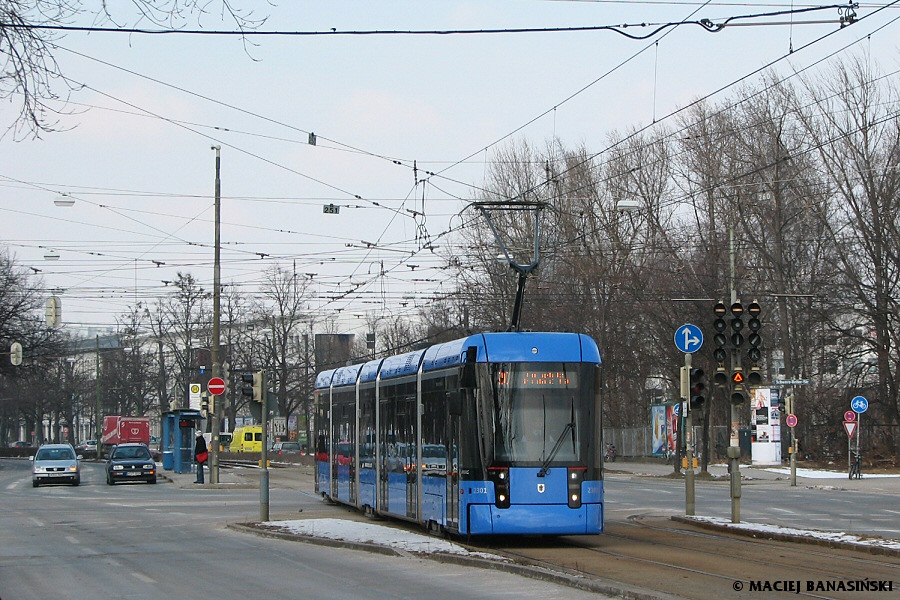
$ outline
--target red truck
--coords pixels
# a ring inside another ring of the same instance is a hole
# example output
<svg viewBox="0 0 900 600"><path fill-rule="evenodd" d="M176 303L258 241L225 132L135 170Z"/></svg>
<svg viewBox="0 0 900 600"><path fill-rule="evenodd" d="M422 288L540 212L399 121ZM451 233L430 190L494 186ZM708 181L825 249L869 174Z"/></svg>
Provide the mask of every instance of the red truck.
<svg viewBox="0 0 900 600"><path fill-rule="evenodd" d="M127 443L142 443L149 446L150 440L150 417L138 416L104 416L101 442L102 446L101 452L107 456L111 447L118 444Z"/></svg>

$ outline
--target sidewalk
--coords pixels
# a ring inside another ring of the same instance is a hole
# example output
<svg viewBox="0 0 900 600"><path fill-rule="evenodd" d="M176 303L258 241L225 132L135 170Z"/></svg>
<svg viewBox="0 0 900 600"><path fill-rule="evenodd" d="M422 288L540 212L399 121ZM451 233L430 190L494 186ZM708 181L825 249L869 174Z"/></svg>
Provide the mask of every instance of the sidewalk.
<svg viewBox="0 0 900 600"><path fill-rule="evenodd" d="M863 472L862 478L850 480L847 472L837 463L829 470L797 467L797 485L808 487L831 487L839 485L842 489L871 491L881 493L900 493L900 473L879 473L875 474ZM674 471L674 466L661 461L636 461L619 460L605 464L606 473L612 475L623 474L638 477L678 477ZM790 466L756 466L741 464L740 471L743 484L784 481L790 481ZM728 464L720 463L709 465L708 472L713 481L729 482ZM695 474L700 474L700 468L694 470ZM698 482L711 481L700 478ZM682 468L681 477L686 472Z"/></svg>

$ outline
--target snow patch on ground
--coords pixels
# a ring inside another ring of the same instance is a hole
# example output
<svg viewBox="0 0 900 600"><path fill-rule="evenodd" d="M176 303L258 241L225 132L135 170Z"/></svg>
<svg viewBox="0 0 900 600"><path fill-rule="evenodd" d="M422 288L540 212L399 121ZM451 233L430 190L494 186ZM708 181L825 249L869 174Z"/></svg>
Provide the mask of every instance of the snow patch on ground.
<svg viewBox="0 0 900 600"><path fill-rule="evenodd" d="M900 540L896 540L873 537L867 537L841 532L830 532L784 527L776 525L758 524L744 522L734 523L727 519L715 517L688 517L689 520L712 523L719 526L764 534L774 534L798 536L834 542L839 542L853 544L861 546L872 546L900 550Z"/></svg>
<svg viewBox="0 0 900 600"><path fill-rule="evenodd" d="M848 479L848 475L847 471L835 471L819 470L796 468L796 474L798 477L815 479ZM862 479L885 478L899 478L900 474L872 474L862 473ZM766 468L765 471L781 474L790 475L790 468Z"/></svg>
<svg viewBox="0 0 900 600"><path fill-rule="evenodd" d="M322 518L279 521L269 521L263 524L268 529L290 534L360 543L371 543L394 548L417 554L434 554L438 553L451 554L505 561L503 557L486 553L472 552L461 546L448 541L395 528L342 519Z"/></svg>

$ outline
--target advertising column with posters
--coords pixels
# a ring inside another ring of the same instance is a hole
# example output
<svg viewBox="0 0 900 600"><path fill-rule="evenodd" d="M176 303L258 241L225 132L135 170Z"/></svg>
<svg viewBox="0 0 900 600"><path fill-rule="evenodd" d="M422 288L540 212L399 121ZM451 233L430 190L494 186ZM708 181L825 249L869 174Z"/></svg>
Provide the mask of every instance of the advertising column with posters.
<svg viewBox="0 0 900 600"><path fill-rule="evenodd" d="M651 405L651 415L652 455L661 457L674 454L677 442L677 435L679 415L675 403L669 404Z"/></svg>
<svg viewBox="0 0 900 600"><path fill-rule="evenodd" d="M781 465L782 460L781 449L781 420L779 408L780 399L778 388L756 388L751 391L751 427L752 465Z"/></svg>

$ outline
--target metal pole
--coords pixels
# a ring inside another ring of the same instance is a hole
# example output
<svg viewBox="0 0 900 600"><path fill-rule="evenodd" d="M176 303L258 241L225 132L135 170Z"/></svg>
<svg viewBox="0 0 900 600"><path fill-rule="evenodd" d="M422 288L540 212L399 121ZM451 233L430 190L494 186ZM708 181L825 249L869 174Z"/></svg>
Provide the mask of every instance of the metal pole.
<svg viewBox="0 0 900 600"><path fill-rule="evenodd" d="M795 428L791 426L790 430L791 434L790 447L790 483L791 487L796 487L796 474L797 460L796 456L797 452L796 441ZM786 392L786 413L789 415L794 414L793 401L793 391L791 387Z"/></svg>
<svg viewBox="0 0 900 600"><path fill-rule="evenodd" d="M688 517L695 515L695 488L693 462L692 412L690 409L690 377L692 362L691 353L685 353L685 364L684 371L682 376L688 381L682 385L682 389L687 388L687 392L686 396L683 400L685 409L685 429L684 433L685 439L686 469L685 476L686 509L685 513Z"/></svg>
<svg viewBox="0 0 900 600"><path fill-rule="evenodd" d="M220 184L220 146L212 146L216 153L215 166L214 200L215 208L214 280L213 299L213 324L211 356L212 368L212 377L221 377L220 350L220 208L221 203ZM221 400L225 398L224 394L219 397L213 395L213 403L211 419L210 477L210 482L214 484L219 483L219 444Z"/></svg>
<svg viewBox="0 0 900 600"><path fill-rule="evenodd" d="M730 445L727 451L730 468L730 479L731 511L732 523L740 523L741 502L740 450L739 431L739 406L731 404L731 430ZM731 301L732 305L737 302L734 236L734 231L731 227L730 232ZM732 350L732 367L735 366L736 351Z"/></svg>
<svg viewBox="0 0 900 600"><path fill-rule="evenodd" d="M268 438L267 434L268 420L268 389L266 372L262 371L261 377L262 381L262 409L261 413L262 438L261 461L260 486L260 521L265 522L269 520L269 474L267 466L267 448Z"/></svg>
<svg viewBox="0 0 900 600"><path fill-rule="evenodd" d="M97 445L96 456L98 460L101 458L101 450L102 434L101 427L102 423L101 410L100 364L100 358L99 354L100 350L99 337L98 333L95 338L95 350L96 354L95 373L95 433Z"/></svg>

